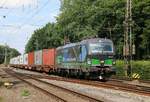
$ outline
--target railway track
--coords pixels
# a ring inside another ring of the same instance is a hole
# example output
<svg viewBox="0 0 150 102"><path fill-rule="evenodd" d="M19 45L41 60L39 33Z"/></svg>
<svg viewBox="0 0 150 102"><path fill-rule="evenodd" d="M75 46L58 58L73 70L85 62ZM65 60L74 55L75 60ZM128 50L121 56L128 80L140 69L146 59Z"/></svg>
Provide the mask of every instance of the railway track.
<svg viewBox="0 0 150 102"><path fill-rule="evenodd" d="M12 70L5 69L4 71L10 75L22 81L35 88L49 96L51 96L57 100L63 102L67 102L67 101L51 93L46 90L39 87L27 81L21 76L11 71Z"/></svg>
<svg viewBox="0 0 150 102"><path fill-rule="evenodd" d="M71 99L76 98L76 101L75 102L77 102L77 100L81 102L105 102L103 101L107 102L109 100L102 99L104 100L100 100L96 98L80 93L66 88L50 83L46 82L41 80L36 77L34 77L30 75L23 74L17 73L9 69L5 69L5 73L6 72L11 75L19 79L33 87L43 92L48 95L53 97L57 100L63 102L74 102L74 101ZM37 85L38 83L40 84L44 84L48 86L49 86L49 90L44 89ZM54 93L53 93L49 91L50 89L54 91L52 92L56 91L54 90L55 88L57 92L59 89L59 94L58 92ZM68 96L72 96L68 98L71 98L69 99L67 98L67 94ZM61 97L64 96L66 97ZM63 94L65 95L62 95Z"/></svg>
<svg viewBox="0 0 150 102"><path fill-rule="evenodd" d="M113 77L109 80L116 81L121 81L119 82L124 81L131 81L135 80L135 79L124 77L125 78L121 77ZM149 84L150 84L150 80L139 80L141 79L137 80L142 83Z"/></svg>
<svg viewBox="0 0 150 102"><path fill-rule="evenodd" d="M147 96L150 96L150 87L135 85L124 83L123 84L121 80L117 80L117 79L106 82L93 81L89 80L84 80L74 79L68 78L58 77L54 77L44 76L46 77L36 75L32 75L32 76L40 78L53 80L62 81L74 83L80 84L89 85L97 87L102 87L118 90L125 91L134 93Z"/></svg>
<svg viewBox="0 0 150 102"><path fill-rule="evenodd" d="M141 86L128 84L117 82L113 81L115 82L107 82L103 83L105 82L91 81L84 80L70 79L64 79L60 78L62 79L56 78L49 78L47 79L55 80L64 81L76 83L80 84L89 85L97 87L101 87L113 89L118 90L130 92L142 95L149 96L150 96L150 87Z"/></svg>
<svg viewBox="0 0 150 102"><path fill-rule="evenodd" d="M102 87L118 90L125 91L134 93L147 96L150 96L150 87L135 85L131 84L123 83L123 80L118 79L120 80L115 79L107 82L101 82L97 81L85 80L74 79L61 77L52 77L48 76L34 75L29 75L31 76L40 78L53 80L62 81L76 83L80 84L89 85L97 87Z"/></svg>
<svg viewBox="0 0 150 102"><path fill-rule="evenodd" d="M110 78L109 81L114 81L121 82L126 81L130 82L134 80L133 79L124 77L125 78L121 77L116 77L114 76ZM46 75L35 75L36 76L40 78L43 78L43 77L44 76L44 78L50 78L49 77L49 75L47 73ZM150 80L137 80L140 82L146 84L150 84ZM27 70L26 71L32 72L34 71ZM21 69L19 70L23 70L25 69ZM39 72L38 71L38 73L39 73ZM31 75L31 74L30 73L30 75Z"/></svg>

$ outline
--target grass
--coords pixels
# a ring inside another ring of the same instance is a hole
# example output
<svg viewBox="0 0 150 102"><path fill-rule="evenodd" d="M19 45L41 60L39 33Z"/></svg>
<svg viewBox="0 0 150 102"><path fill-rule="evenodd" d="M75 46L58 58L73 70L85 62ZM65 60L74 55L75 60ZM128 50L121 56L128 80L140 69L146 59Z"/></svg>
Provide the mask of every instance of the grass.
<svg viewBox="0 0 150 102"><path fill-rule="evenodd" d="M28 90L24 89L21 94L23 96L29 96L30 94L30 92Z"/></svg>
<svg viewBox="0 0 150 102"><path fill-rule="evenodd" d="M140 79L149 80L150 80L150 61L146 61L142 60L140 61L132 61L132 72L134 73L138 73L140 75ZM126 76L125 75L124 65L124 61L120 60L119 59L116 63L117 72L117 76L122 77Z"/></svg>
<svg viewBox="0 0 150 102"><path fill-rule="evenodd" d="M3 100L3 99L0 95L0 102L4 101Z"/></svg>

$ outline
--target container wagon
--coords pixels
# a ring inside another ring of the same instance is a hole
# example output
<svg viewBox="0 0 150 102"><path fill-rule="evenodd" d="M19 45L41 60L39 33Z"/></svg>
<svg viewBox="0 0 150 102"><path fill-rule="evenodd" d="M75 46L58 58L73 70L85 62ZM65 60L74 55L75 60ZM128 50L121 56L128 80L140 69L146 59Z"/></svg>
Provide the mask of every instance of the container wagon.
<svg viewBox="0 0 150 102"><path fill-rule="evenodd" d="M55 60L56 50L54 49L44 49L43 51L43 55L42 59L43 63L43 71L48 72L53 72L55 69Z"/></svg>

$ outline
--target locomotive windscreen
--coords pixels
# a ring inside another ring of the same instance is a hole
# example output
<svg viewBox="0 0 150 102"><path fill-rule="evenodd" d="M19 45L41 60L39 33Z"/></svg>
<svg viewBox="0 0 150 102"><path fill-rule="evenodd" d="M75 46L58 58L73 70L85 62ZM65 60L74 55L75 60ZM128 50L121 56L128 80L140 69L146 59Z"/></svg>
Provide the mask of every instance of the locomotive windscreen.
<svg viewBox="0 0 150 102"><path fill-rule="evenodd" d="M113 53L113 44L111 43L104 43L100 42L102 43L93 43L89 44L89 48L91 53Z"/></svg>

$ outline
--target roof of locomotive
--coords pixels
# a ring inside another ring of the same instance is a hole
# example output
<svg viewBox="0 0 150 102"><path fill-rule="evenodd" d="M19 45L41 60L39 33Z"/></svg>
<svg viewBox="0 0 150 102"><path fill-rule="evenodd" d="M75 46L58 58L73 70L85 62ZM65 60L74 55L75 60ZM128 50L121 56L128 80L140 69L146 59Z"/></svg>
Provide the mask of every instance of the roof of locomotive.
<svg viewBox="0 0 150 102"><path fill-rule="evenodd" d="M92 39L87 39L80 42L83 43L88 43L101 42L107 42L111 43L113 42L109 39L103 38L94 38Z"/></svg>
<svg viewBox="0 0 150 102"><path fill-rule="evenodd" d="M57 50L60 49L62 49L63 47L63 49L75 46L85 44L99 42L106 42L111 43L113 42L109 39L101 38L94 38L92 39L87 39L80 42L67 44L63 46L58 47Z"/></svg>
<svg viewBox="0 0 150 102"><path fill-rule="evenodd" d="M77 43L73 43L67 44L63 46L57 47L57 51L59 49L62 49L72 47L80 44L79 43L78 41Z"/></svg>

